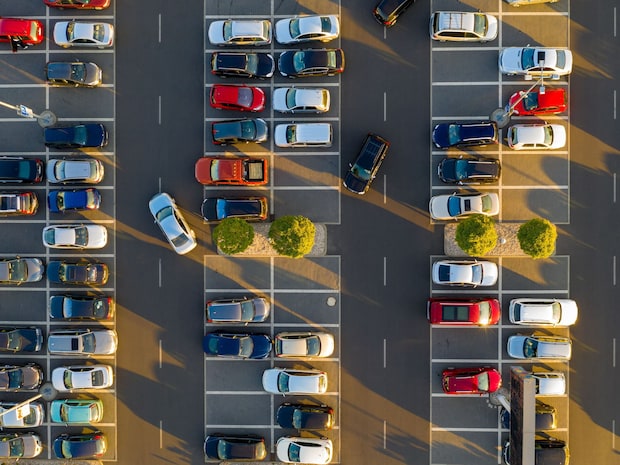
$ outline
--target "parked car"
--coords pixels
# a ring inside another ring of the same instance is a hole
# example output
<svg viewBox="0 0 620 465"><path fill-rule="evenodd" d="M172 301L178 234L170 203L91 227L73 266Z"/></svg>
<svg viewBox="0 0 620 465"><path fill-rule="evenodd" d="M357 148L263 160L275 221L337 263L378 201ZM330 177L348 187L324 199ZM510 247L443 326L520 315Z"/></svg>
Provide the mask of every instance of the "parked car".
<svg viewBox="0 0 620 465"><path fill-rule="evenodd" d="M101 10L109 7L111 0L44 0L45 4L50 7L55 7L61 9L80 9L87 10L92 9L97 10Z"/></svg>
<svg viewBox="0 0 620 465"><path fill-rule="evenodd" d="M112 386L114 381L113 368L108 365L99 364L95 365L65 366L54 368L51 375L53 387L59 392L71 392L77 390L81 390L104 389Z"/></svg>
<svg viewBox="0 0 620 465"><path fill-rule="evenodd" d="M32 458L37 457L43 450L42 442L39 436L31 431L27 433L4 433L0 434L0 457L9 459Z"/></svg>
<svg viewBox="0 0 620 465"><path fill-rule="evenodd" d="M531 372L529 376L533 377L536 383L536 395L545 396L562 396L566 394L566 379L564 374L560 372L539 372Z"/></svg>
<svg viewBox="0 0 620 465"><path fill-rule="evenodd" d="M550 437L549 437L546 439L535 439L534 450L534 465L568 465L569 461L569 451L565 441ZM508 440L503 447L503 459L506 465L510 465L510 443Z"/></svg>
<svg viewBox="0 0 620 465"><path fill-rule="evenodd" d="M438 148L446 149L453 147L460 147L481 146L498 143L498 129L495 122L487 121L486 122L470 123L460 123L456 122L448 123L440 123L435 126L432 133L432 138L434 145Z"/></svg>
<svg viewBox="0 0 620 465"><path fill-rule="evenodd" d="M223 77L242 77L263 79L272 77L275 70L275 62L272 55L268 53L227 52L214 52L211 58L211 73Z"/></svg>
<svg viewBox="0 0 620 465"><path fill-rule="evenodd" d="M220 221L226 218L240 218L249 221L262 221L267 219L268 215L267 197L261 197L231 198L213 197L204 199L201 208L201 213L205 221L212 222Z"/></svg>
<svg viewBox="0 0 620 465"><path fill-rule="evenodd" d="M250 460L260 461L266 458L267 454L267 450L264 438L253 435L238 435L216 434L211 434L205 439L204 446L204 453L208 459L219 460L237 460L252 461Z"/></svg>
<svg viewBox="0 0 620 465"><path fill-rule="evenodd" d="M50 62L45 65L45 74L47 83L52 86L89 87L98 87L102 82L102 69L94 63L90 62L79 62Z"/></svg>
<svg viewBox="0 0 620 465"><path fill-rule="evenodd" d="M334 413L332 408L325 405L301 404L294 404L286 402L280 405L275 416L280 427L305 431L316 431L331 430L334 424Z"/></svg>
<svg viewBox="0 0 620 465"><path fill-rule="evenodd" d="M52 400L50 407L50 417L52 423L62 423L66 425L85 424L92 424L101 422L103 419L103 402L98 399L66 399L58 400Z"/></svg>
<svg viewBox="0 0 620 465"><path fill-rule="evenodd" d="M535 78L559 79L562 76L569 75L572 71L573 58L570 50L563 48L527 47L509 47L501 50L499 56L499 69L502 74L513 75L523 75L525 80L531 80Z"/></svg>
<svg viewBox="0 0 620 465"><path fill-rule="evenodd" d="M291 78L313 76L332 76L344 72L345 60L343 49L307 49L305 50L289 50L281 53L278 60L278 69L281 75L287 77Z"/></svg>
<svg viewBox="0 0 620 465"><path fill-rule="evenodd" d="M343 180L343 186L347 188L351 192L362 195L368 191L382 164L387 154L390 144L390 142L378 135L369 133L366 138L358 155L354 162L349 164L349 168Z"/></svg>
<svg viewBox="0 0 620 465"><path fill-rule="evenodd" d="M509 147L514 150L542 150L563 148L566 144L567 137L565 127L560 124L519 124L508 127L507 135L507 139Z"/></svg>
<svg viewBox="0 0 620 465"><path fill-rule="evenodd" d="M33 390L38 389L44 381L44 374L42 368L38 365L34 363L29 363L25 365L0 365L0 391L10 391Z"/></svg>
<svg viewBox="0 0 620 465"><path fill-rule="evenodd" d="M442 182L461 185L480 184L484 184L497 182L500 178L501 168L500 161L496 159L461 155L458 157L447 157L441 160L438 165L437 172L438 176Z"/></svg>
<svg viewBox="0 0 620 465"><path fill-rule="evenodd" d="M109 355L115 353L118 345L118 338L115 330L103 329L93 329L80 327L73 329L68 328L55 330L50 331L47 344L49 353L53 355L81 356L100 355Z"/></svg>
<svg viewBox="0 0 620 465"><path fill-rule="evenodd" d="M327 374L322 371L314 369L299 369L277 367L264 370L262 377L262 383L265 391L270 393L288 395L315 394L322 394L326 392L327 388Z"/></svg>
<svg viewBox="0 0 620 465"><path fill-rule="evenodd" d="M101 201L101 194L96 188L87 188L85 189L61 190L50 190L47 199L48 206L51 213L63 213L69 211L96 210L99 209Z"/></svg>
<svg viewBox="0 0 620 465"><path fill-rule="evenodd" d="M157 224L176 253L182 255L187 253L194 249L197 245L195 233L188 224L178 208L173 198L169 194L161 192L155 195L149 200L149 209Z"/></svg>
<svg viewBox="0 0 620 465"><path fill-rule="evenodd" d="M509 99L506 111L512 110L512 114L526 116L544 114L557 114L567 111L566 96L564 88L552 88L546 87L543 93L541 86L529 92L521 91L513 93Z"/></svg>
<svg viewBox="0 0 620 465"><path fill-rule="evenodd" d="M44 164L42 160L22 157L0 156L0 183L40 183L43 179L43 172Z"/></svg>
<svg viewBox="0 0 620 465"><path fill-rule="evenodd" d="M44 31L42 22L32 19L10 18L0 18L0 42L9 42L14 53L19 48L25 49L32 45L40 44L44 38Z"/></svg>
<svg viewBox="0 0 620 465"><path fill-rule="evenodd" d="M296 123L291 124L280 124L276 125L274 133L274 142L279 147L330 147L332 143L333 132L331 123Z"/></svg>
<svg viewBox="0 0 620 465"><path fill-rule="evenodd" d="M96 147L97 148L106 146L108 142L108 132L103 124L97 123L89 123L87 124L79 124L71 126L61 127L50 127L44 128L44 140L47 147L59 149L70 149Z"/></svg>
<svg viewBox="0 0 620 465"><path fill-rule="evenodd" d="M263 90L257 87L252 87L244 85L213 85L211 88L209 102L211 107L216 109L242 111L258 112L264 110L265 106L265 94Z"/></svg>
<svg viewBox="0 0 620 465"><path fill-rule="evenodd" d="M37 258L26 258L17 257L13 258L0 258L0 284L11 284L20 285L23 283L37 282L41 280L44 274L44 266L42 260Z"/></svg>
<svg viewBox="0 0 620 465"><path fill-rule="evenodd" d="M578 315L578 308L575 300L567 299L521 298L510 300L509 313L509 319L511 323L516 324L534 326L570 326L576 322Z"/></svg>
<svg viewBox="0 0 620 465"><path fill-rule="evenodd" d="M224 299L220 299L207 302L206 309L206 318L208 323L236 323L263 322L269 317L270 311L270 304L265 298L259 297L250 298L242 297L243 298Z"/></svg>
<svg viewBox="0 0 620 465"><path fill-rule="evenodd" d="M333 445L331 440L324 438L300 437L286 436L279 438L276 444L276 454L279 461L286 463L328 464L332 461Z"/></svg>
<svg viewBox="0 0 620 465"><path fill-rule="evenodd" d="M195 163L195 177L198 182L205 185L257 186L268 184L268 163L266 158L234 157L202 157Z"/></svg>
<svg viewBox="0 0 620 465"><path fill-rule="evenodd" d="M264 334L244 334L216 331L218 332L207 333L203 339L203 347L204 351L207 355L225 357L247 359L262 359L266 358L270 355L272 343L270 337Z"/></svg>
<svg viewBox="0 0 620 465"><path fill-rule="evenodd" d="M305 332L282 332L275 335L274 342L274 350L276 357L310 358L313 357L328 357L332 355L334 351L335 344L333 335L325 332L311 331Z"/></svg>
<svg viewBox="0 0 620 465"><path fill-rule="evenodd" d="M330 107L330 95L329 90L322 88L307 88L284 87L273 90L272 100L273 110L284 113L323 113L328 111Z"/></svg>
<svg viewBox="0 0 620 465"><path fill-rule="evenodd" d="M31 402L23 406L23 408L12 410L6 413L3 413L19 404L15 402L0 401L0 428L28 428L42 426L45 417L43 406L40 402Z"/></svg>
<svg viewBox="0 0 620 465"><path fill-rule="evenodd" d="M387 27L392 27L407 8L415 3L415 0L380 0L373 10L373 16L379 23Z"/></svg>
<svg viewBox="0 0 620 465"><path fill-rule="evenodd" d="M60 21L55 24L53 35L54 41L57 45L65 48L75 46L93 48L105 48L112 47L114 40L114 28L112 24L101 22L75 21Z"/></svg>
<svg viewBox="0 0 620 465"><path fill-rule="evenodd" d="M263 119L257 118L249 118L245 119L239 119L220 121L212 123L212 140L215 145L224 145L242 143L261 143L267 141L268 135L268 125Z"/></svg>
<svg viewBox="0 0 620 465"><path fill-rule="evenodd" d="M312 16L302 16L282 19L276 22L274 30L276 41L282 44L294 44L312 41L328 42L338 38L340 29L337 15L314 15Z"/></svg>
<svg viewBox="0 0 620 465"><path fill-rule="evenodd" d="M498 268L496 264L492 262L486 261L450 260L439 260L433 264L432 271L432 277L433 283L443 285L470 286L492 286L497 282L498 276Z"/></svg>
<svg viewBox="0 0 620 465"><path fill-rule="evenodd" d="M518 335L509 336L507 344L507 352L510 357L518 359L545 359L570 360L572 344L569 338L557 336L546 336L533 334L531 335Z"/></svg>
<svg viewBox="0 0 620 465"><path fill-rule="evenodd" d="M464 41L485 42L495 40L498 33L498 22L496 17L492 15L480 12L437 11L431 14L429 26L430 34L431 39L441 41Z"/></svg>
<svg viewBox="0 0 620 465"><path fill-rule="evenodd" d="M51 319L82 320L109 320L113 318L114 314L114 302L112 297L103 296L61 295L52 295L49 300L49 314Z"/></svg>
<svg viewBox="0 0 620 465"><path fill-rule="evenodd" d="M102 285L106 284L109 276L109 271L108 266L104 263L94 262L84 259L82 259L76 262L63 260L61 261L52 261L47 264L47 274L48 280L52 283L80 285Z"/></svg>
<svg viewBox="0 0 620 465"><path fill-rule="evenodd" d="M427 318L431 324L450 325L476 325L481 326L494 325L498 323L501 316L501 304L497 299L491 298L455 298L443 297L441 298L429 298L427 302Z"/></svg>
<svg viewBox="0 0 620 465"><path fill-rule="evenodd" d="M43 337L41 329L37 327L0 327L0 352L11 352L15 353L20 352L36 352L40 351L43 343Z"/></svg>
<svg viewBox="0 0 620 465"><path fill-rule="evenodd" d="M536 431L552 430L557 428L557 411L555 407L544 403L537 399L536 398L535 413L535 427ZM509 411L502 407L500 411L500 420L503 429L510 429L510 420L511 414Z"/></svg>
<svg viewBox="0 0 620 465"><path fill-rule="evenodd" d="M34 191L20 191L18 192L0 192L0 216L34 215L38 208L38 199Z"/></svg>
<svg viewBox="0 0 620 465"><path fill-rule="evenodd" d="M97 249L105 247L107 243L107 230L104 226L95 224L82 225L76 224L66 224L64 225L56 225L44 227L42 235L43 245L50 248L71 249Z"/></svg>
<svg viewBox="0 0 620 465"><path fill-rule="evenodd" d="M495 193L478 193L460 194L454 193L446 195L439 195L431 197L429 204L429 210L431 218L437 220L456 220L476 214L488 216L499 215L499 196Z"/></svg>
<svg viewBox="0 0 620 465"><path fill-rule="evenodd" d="M208 37L211 44L220 46L225 45L251 45L255 46L264 45L269 45L271 42L271 22L268 20L230 20L220 20L214 21L209 25L208 32Z"/></svg>
<svg viewBox="0 0 620 465"><path fill-rule="evenodd" d="M102 180L104 175L104 166L100 160L90 158L86 159L75 159L49 159L46 170L47 178L50 183L73 183L96 184Z"/></svg>
<svg viewBox="0 0 620 465"><path fill-rule="evenodd" d="M99 431L91 433L72 435L66 433L62 434L56 438L53 444L54 453L56 458L79 459L102 458L107 449L107 441L105 435Z"/></svg>
<svg viewBox="0 0 620 465"><path fill-rule="evenodd" d="M479 395L491 393L497 391L502 385L501 375L496 369L489 367L469 367L465 368L455 368L442 370L442 386L444 393L449 394L480 394Z"/></svg>

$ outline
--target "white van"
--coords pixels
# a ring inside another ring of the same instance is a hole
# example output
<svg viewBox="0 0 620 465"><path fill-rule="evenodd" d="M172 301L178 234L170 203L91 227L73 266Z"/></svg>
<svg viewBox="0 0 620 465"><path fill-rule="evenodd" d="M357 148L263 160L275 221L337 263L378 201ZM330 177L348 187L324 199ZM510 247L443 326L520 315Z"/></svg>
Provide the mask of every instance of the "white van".
<svg viewBox="0 0 620 465"><path fill-rule="evenodd" d="M531 375L536 381L536 395L543 396L560 396L566 394L566 383L565 374L558 372L532 372Z"/></svg>
<svg viewBox="0 0 620 465"><path fill-rule="evenodd" d="M281 124L276 126L274 134L275 144L280 147L302 147L315 146L330 147L332 144L332 127L330 123L301 123L297 124Z"/></svg>

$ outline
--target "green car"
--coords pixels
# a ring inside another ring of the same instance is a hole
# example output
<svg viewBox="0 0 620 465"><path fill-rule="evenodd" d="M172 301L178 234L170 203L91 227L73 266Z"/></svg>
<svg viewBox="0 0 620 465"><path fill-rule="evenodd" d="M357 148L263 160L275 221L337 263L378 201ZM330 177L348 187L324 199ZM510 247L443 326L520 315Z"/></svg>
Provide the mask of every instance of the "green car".
<svg viewBox="0 0 620 465"><path fill-rule="evenodd" d="M98 399L66 399L62 400L54 400L51 404L50 413L51 421L55 423L74 424L97 423L101 421L103 417L103 402Z"/></svg>

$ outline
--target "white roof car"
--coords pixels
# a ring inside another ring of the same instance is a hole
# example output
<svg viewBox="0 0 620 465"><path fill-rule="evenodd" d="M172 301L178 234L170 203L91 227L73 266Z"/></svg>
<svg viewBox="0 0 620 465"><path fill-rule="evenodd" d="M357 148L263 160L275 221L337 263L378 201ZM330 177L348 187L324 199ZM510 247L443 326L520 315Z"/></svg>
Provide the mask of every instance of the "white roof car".
<svg viewBox="0 0 620 465"><path fill-rule="evenodd" d="M510 300L509 313L509 319L511 323L516 324L534 326L568 326L572 325L576 322L578 315L578 308L576 302L570 299L519 298Z"/></svg>
<svg viewBox="0 0 620 465"><path fill-rule="evenodd" d="M429 210L431 217L436 220L446 220L459 219L474 214L481 214L487 216L499 215L499 196L495 193L484 193L460 194L452 193L454 194L433 196L430 200L429 205Z"/></svg>
<svg viewBox="0 0 620 465"><path fill-rule="evenodd" d="M181 255L185 254L194 249L197 245L195 233L190 227L179 210L173 198L168 193L159 193L152 197L149 203L149 209L155 220L175 252Z"/></svg>
<svg viewBox="0 0 620 465"><path fill-rule="evenodd" d="M323 88L304 88L287 87L283 88L278 88L274 90L272 98L274 112L275 111L286 113L320 113L327 112L330 107L330 94L328 90Z"/></svg>
<svg viewBox="0 0 620 465"><path fill-rule="evenodd" d="M81 183L94 184L98 183L103 179L104 171L104 167L101 161L96 159L73 159L69 160L61 159L52 159L47 162L46 171L47 178L50 183Z"/></svg>
<svg viewBox="0 0 620 465"><path fill-rule="evenodd" d="M432 40L447 41L474 41L481 42L492 41L497 37L498 29L498 21L496 17L484 13L474 12L437 11L431 15L429 24L430 36Z"/></svg>
<svg viewBox="0 0 620 465"><path fill-rule="evenodd" d="M271 43L271 24L269 20L232 20L221 20L212 22L209 26L208 31L209 42L214 45L267 45Z"/></svg>
<svg viewBox="0 0 620 465"><path fill-rule="evenodd" d="M264 390L270 393L277 394L291 395L314 394L321 394L326 392L327 388L327 374L323 371L311 369L297 369L276 367L271 369L266 369L262 376L262 382Z"/></svg>
<svg viewBox="0 0 620 465"><path fill-rule="evenodd" d="M507 132L507 139L509 147L515 150L537 150L558 149L566 146L566 130L564 126L559 124L520 124L511 126Z"/></svg>
<svg viewBox="0 0 620 465"><path fill-rule="evenodd" d="M331 440L324 438L302 437L285 436L278 439L276 446L277 459L282 462L287 463L328 464L332 461L333 445Z"/></svg>
<svg viewBox="0 0 620 465"><path fill-rule="evenodd" d="M114 28L111 24L99 22L71 21L60 21L55 24L53 34L54 40L56 44L62 47L72 47L70 46L103 48L112 47L114 40Z"/></svg>
<svg viewBox="0 0 620 465"><path fill-rule="evenodd" d="M517 75L525 75L525 80L530 80L534 78L548 78L557 79L561 76L570 74L572 70L572 64L573 60L571 50L560 48L508 47L500 51L499 58L499 68L502 74Z"/></svg>
<svg viewBox="0 0 620 465"><path fill-rule="evenodd" d="M90 249L104 248L107 243L107 230L104 226L95 224L83 225L68 224L66 225L58 225L48 226L43 229L42 238L44 246L51 248Z"/></svg>
<svg viewBox="0 0 620 465"><path fill-rule="evenodd" d="M333 353L335 344L333 335L323 332L283 332L276 334L274 339L275 355L278 357L330 357Z"/></svg>
<svg viewBox="0 0 620 465"><path fill-rule="evenodd" d="M508 355L514 358L521 359L547 359L570 360L572 343L569 338L557 336L546 336L534 335L513 335L508 338L507 347Z"/></svg>
<svg viewBox="0 0 620 465"><path fill-rule="evenodd" d="M498 268L495 263L487 261L469 261L447 260L439 260L433 264L432 271L432 279L435 284L447 285L470 286L492 286L497 282L498 276Z"/></svg>
<svg viewBox="0 0 620 465"><path fill-rule="evenodd" d="M337 16L333 15L326 15L324 16L303 16L299 17L282 19L276 22L274 31L276 40L282 44L293 44L302 42L315 41L327 42L337 38L339 34L339 21Z"/></svg>
<svg viewBox="0 0 620 465"><path fill-rule="evenodd" d="M330 123L302 123L298 124L280 124L276 126L274 134L274 140L276 145L280 147L295 147L318 146L323 146L328 147L332 145L332 127Z"/></svg>
<svg viewBox="0 0 620 465"><path fill-rule="evenodd" d="M78 328L80 329L68 329L54 330L49 333L47 346L49 354L70 355L109 355L115 353L118 345L118 338L115 330L101 329Z"/></svg>
<svg viewBox="0 0 620 465"><path fill-rule="evenodd" d="M112 386L114 377L112 367L108 365L83 365L81 366L64 366L53 369L52 374L52 383L55 389L60 392L66 392L75 390L94 389L103 389Z"/></svg>
<svg viewBox="0 0 620 465"><path fill-rule="evenodd" d="M7 428L24 428L37 427L43 424L44 414L43 405L38 402L31 402L19 408L2 415L0 415L0 427ZM17 402L0 402L0 414L16 406Z"/></svg>
<svg viewBox="0 0 620 465"><path fill-rule="evenodd" d="M536 380L536 395L545 396L561 396L566 394L566 379L564 374L559 372L533 372L529 374Z"/></svg>
<svg viewBox="0 0 620 465"><path fill-rule="evenodd" d="M4 458L15 459L15 463L22 458L33 458L39 455L43 449L42 442L39 436L31 431L27 433L4 433L0 434L0 457Z"/></svg>

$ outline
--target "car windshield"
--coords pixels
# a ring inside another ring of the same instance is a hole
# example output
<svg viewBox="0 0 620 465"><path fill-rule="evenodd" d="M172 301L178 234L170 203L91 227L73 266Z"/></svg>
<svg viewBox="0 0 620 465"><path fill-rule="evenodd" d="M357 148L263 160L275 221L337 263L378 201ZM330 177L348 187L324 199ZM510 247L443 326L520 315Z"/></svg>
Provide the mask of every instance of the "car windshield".
<svg viewBox="0 0 620 465"><path fill-rule="evenodd" d="M491 196L487 195L482 195L480 198L482 205L482 211L484 212L488 212L492 211L492 204L493 204Z"/></svg>
<svg viewBox="0 0 620 465"><path fill-rule="evenodd" d="M229 41L233 38L233 34L232 30L233 22L231 21L224 21L223 28L223 37L225 41Z"/></svg>
<svg viewBox="0 0 620 465"><path fill-rule="evenodd" d="M16 351L20 350L21 346L21 339L19 334L15 331L10 331L8 332L4 332L0 333L0 348L7 350Z"/></svg>
<svg viewBox="0 0 620 465"><path fill-rule="evenodd" d="M288 457L291 463L297 463L301 462L300 455L301 451L301 447L294 443L290 443L288 450Z"/></svg>
<svg viewBox="0 0 620 465"><path fill-rule="evenodd" d="M367 181L371 179L372 175L371 171L367 169L360 166L360 165L356 163L352 166L351 170L352 174L353 174L358 178Z"/></svg>
<svg viewBox="0 0 620 465"><path fill-rule="evenodd" d="M319 355L321 348L320 340L318 337L315 336L306 338L307 350L308 357L309 356L315 356Z"/></svg>
<svg viewBox="0 0 620 465"><path fill-rule="evenodd" d="M104 383L104 375L103 370L93 370L91 373L91 380L92 386L102 386Z"/></svg>
<svg viewBox="0 0 620 465"><path fill-rule="evenodd" d="M256 137L256 128L255 124L253 120L245 120L240 122L241 133L241 137L244 139L255 139Z"/></svg>
<svg viewBox="0 0 620 465"><path fill-rule="evenodd" d="M252 339L249 337L242 337L238 339L239 343L239 355L245 357L249 357L252 355L254 346Z"/></svg>
<svg viewBox="0 0 620 465"><path fill-rule="evenodd" d="M246 87L239 87L238 89L238 93L237 100L238 104L245 107L249 107L252 103L253 97L253 93L251 89Z"/></svg>
<svg viewBox="0 0 620 465"><path fill-rule="evenodd" d="M524 48L522 50L521 63L522 69L526 70L534 67L538 64L534 62L535 49L531 48Z"/></svg>
<svg viewBox="0 0 620 465"><path fill-rule="evenodd" d="M481 391L488 391L489 389L489 384L488 373L484 372L477 375L476 378L478 389Z"/></svg>
<svg viewBox="0 0 620 465"><path fill-rule="evenodd" d="M289 383L290 377L287 373L281 372L278 375L277 383L278 387L278 391L284 393L289 391Z"/></svg>
<svg viewBox="0 0 620 465"><path fill-rule="evenodd" d="M472 278L472 282L475 283L481 283L483 278L483 272L482 265L478 264L476 264L471 266Z"/></svg>
<svg viewBox="0 0 620 465"><path fill-rule="evenodd" d="M454 166L455 173L455 178L458 180L467 179L470 173L469 167L470 163L466 160L460 159L455 161Z"/></svg>
<svg viewBox="0 0 620 465"><path fill-rule="evenodd" d="M448 128L448 136L449 144L452 145L459 143L461 141L460 130L460 126L456 124L451 124Z"/></svg>
<svg viewBox="0 0 620 465"><path fill-rule="evenodd" d="M293 66L296 72L299 72L305 69L306 67L305 61L306 57L306 52L305 54L303 51L299 51L293 54Z"/></svg>
<svg viewBox="0 0 620 465"><path fill-rule="evenodd" d="M297 140L296 133L296 125L292 124L287 126L286 131L286 138L287 142L292 143L293 143Z"/></svg>
<svg viewBox="0 0 620 465"><path fill-rule="evenodd" d="M72 371L70 370L65 370L63 374L63 384L64 384L66 388L71 389L73 388L72 377Z"/></svg>
<svg viewBox="0 0 620 465"><path fill-rule="evenodd" d="M0 456L5 457L22 457L24 453L24 447L23 440L18 437L13 438L3 438L0 442Z"/></svg>
<svg viewBox="0 0 620 465"><path fill-rule="evenodd" d="M105 39L105 28L103 24L95 24L93 28L93 38L97 41L102 43Z"/></svg>
<svg viewBox="0 0 620 465"><path fill-rule="evenodd" d="M86 71L85 67L80 64L72 64L70 68L70 76L72 80L77 81L84 81L86 73Z"/></svg>
<svg viewBox="0 0 620 465"><path fill-rule="evenodd" d="M96 318L103 318L107 316L107 310L103 300L97 300L93 302L93 313Z"/></svg>
<svg viewBox="0 0 620 465"><path fill-rule="evenodd" d="M297 94L297 90L293 88L287 90L286 95L286 104L287 108L294 108L297 106L296 99Z"/></svg>
<svg viewBox="0 0 620 465"><path fill-rule="evenodd" d="M300 24L299 18L295 18L291 20L289 24L289 30L291 37L295 38L302 34L299 26Z"/></svg>
<svg viewBox="0 0 620 465"><path fill-rule="evenodd" d="M544 145L549 146L552 144L553 140L553 131L551 127L552 126L547 125L543 127L544 139Z"/></svg>
<svg viewBox="0 0 620 465"><path fill-rule="evenodd" d="M54 177L57 179L65 179L65 171L66 163L62 161L57 163L56 163L54 167Z"/></svg>
<svg viewBox="0 0 620 465"><path fill-rule="evenodd" d="M94 334L92 333L89 333L82 335L81 340L82 338L83 350L84 352L89 353L94 353L96 349L96 339Z"/></svg>
<svg viewBox="0 0 620 465"><path fill-rule="evenodd" d="M159 211L157 212L156 217L157 221L161 224L166 218L172 215L173 215L173 208L170 206L166 206Z"/></svg>
<svg viewBox="0 0 620 465"><path fill-rule="evenodd" d="M74 37L75 22L70 22L67 26L66 33L67 39L68 41L72 41Z"/></svg>
<svg viewBox="0 0 620 465"><path fill-rule="evenodd" d="M11 260L8 264L8 280L15 281L24 281L27 277L28 270L27 269L27 265L25 261L19 260Z"/></svg>
<svg viewBox="0 0 620 465"><path fill-rule="evenodd" d="M448 206L447 204L449 215L452 216L457 216L461 214L462 213L461 204L461 198L456 196L450 196L448 199Z"/></svg>
<svg viewBox="0 0 620 465"><path fill-rule="evenodd" d="M534 92L530 92L526 94L526 95L523 99L523 105L525 109L529 111L534 110L538 108L538 93Z"/></svg>
<svg viewBox="0 0 620 465"><path fill-rule="evenodd" d="M491 307L489 303L490 302L485 301L484 302L480 302L478 303L479 315L479 323L484 325L489 324L489 323L491 319Z"/></svg>
<svg viewBox="0 0 620 465"><path fill-rule="evenodd" d="M259 60L259 58L257 54L246 54L246 63L245 68L246 72L250 73L251 74L257 74L258 70Z"/></svg>
<svg viewBox="0 0 620 465"><path fill-rule="evenodd" d="M538 343L539 342L534 339L530 338L525 338L523 349L524 355L527 358L537 357L537 349Z"/></svg>
<svg viewBox="0 0 620 465"><path fill-rule="evenodd" d="M82 125L74 127L74 133L73 142L80 145L86 145L88 141L88 137L87 130L86 126Z"/></svg>
<svg viewBox="0 0 620 465"><path fill-rule="evenodd" d="M0 372L0 386L10 389L17 389L21 387L23 382L23 377L21 369L7 369L7 370Z"/></svg>
<svg viewBox="0 0 620 465"><path fill-rule="evenodd" d="M241 317L242 321L251 321L254 319L255 313L254 306L252 302L253 301L247 300L249 301L244 301L240 303L241 311Z"/></svg>
<svg viewBox="0 0 620 465"><path fill-rule="evenodd" d="M84 246L88 244L88 231L86 227L80 227L74 229L75 233L75 244L78 245L82 245Z"/></svg>
<svg viewBox="0 0 620 465"><path fill-rule="evenodd" d="M482 37L486 34L487 28L487 19L485 15L481 14L474 14L474 30L475 34L481 37Z"/></svg>

